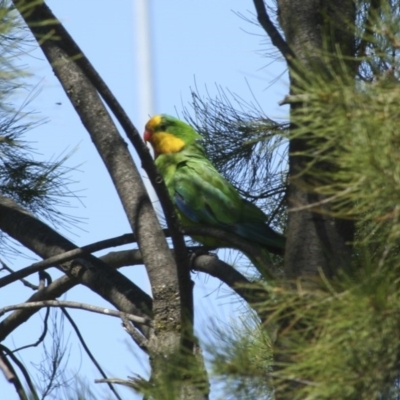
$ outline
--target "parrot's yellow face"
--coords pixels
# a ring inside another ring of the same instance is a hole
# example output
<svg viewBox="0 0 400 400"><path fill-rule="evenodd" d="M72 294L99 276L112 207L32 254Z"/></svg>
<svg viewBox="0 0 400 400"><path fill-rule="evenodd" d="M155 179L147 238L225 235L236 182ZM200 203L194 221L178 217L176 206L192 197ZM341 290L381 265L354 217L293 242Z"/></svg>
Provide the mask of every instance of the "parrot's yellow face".
<svg viewBox="0 0 400 400"><path fill-rule="evenodd" d="M156 115L149 120L145 126L145 131L143 135L144 140L152 145L154 152L155 158L162 154L175 153L180 151L185 146L185 142L181 139L177 137L172 133L167 131L168 129L168 124L164 122L164 118L160 115Z"/></svg>

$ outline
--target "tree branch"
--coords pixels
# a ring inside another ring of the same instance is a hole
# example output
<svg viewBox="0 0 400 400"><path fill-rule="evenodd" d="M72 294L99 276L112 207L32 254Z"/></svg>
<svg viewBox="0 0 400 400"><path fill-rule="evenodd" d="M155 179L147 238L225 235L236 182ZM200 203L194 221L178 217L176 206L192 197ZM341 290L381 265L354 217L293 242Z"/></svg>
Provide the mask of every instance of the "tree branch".
<svg viewBox="0 0 400 400"><path fill-rule="evenodd" d="M196 257L193 261L192 268L197 271L206 273L220 280L233 290L249 304L253 299L251 296L251 292L250 288L245 288L245 285L250 285L251 283L246 277L230 265L218 259L217 256L208 254L209 255L201 255Z"/></svg>
<svg viewBox="0 0 400 400"><path fill-rule="evenodd" d="M242 274L233 267L221 260L215 254L202 254L195 257L194 258L191 264L191 268L196 271L206 273L220 280L233 290L247 302L250 303L254 298L252 289L245 285L251 285L251 282ZM102 257L108 264L114 268L118 268L126 266L139 265L143 263L140 252L139 250L124 250L119 252L112 252Z"/></svg>
<svg viewBox="0 0 400 400"><path fill-rule="evenodd" d="M56 22L52 28L59 40L57 43L69 58L81 69L85 76L102 97L121 125L136 151L159 199L170 232L175 254L176 264L166 257L166 246L160 247L155 242L152 246L146 233L146 242L142 242L141 238L138 232L139 245L143 254L144 263L149 274L149 278L152 285L154 297L154 312L158 307L157 287L164 286L167 281L171 285L176 278L179 286L182 326L188 327L193 325L193 307L192 284L188 265L187 251L173 205L162 177L158 171L147 147L141 138L136 128L132 123L122 107L80 48L47 6L43 3L40 7L41 21L45 18ZM156 253L162 253L162 270L160 271L160 258L152 265L148 260L153 259ZM56 72L56 74L64 86L69 80L69 74L64 75ZM51 63L54 61L48 52L44 43L41 47ZM114 152L114 149L98 149L102 156L105 150ZM137 231L140 227L130 224ZM124 207L129 216L129 207ZM74 100L72 96L69 97L74 105ZM77 110L82 117L82 110ZM193 332L187 334L192 338ZM162 236L157 236L159 242ZM90 129L86 126L92 136ZM40 8L38 6L34 12Z"/></svg>
<svg viewBox="0 0 400 400"><path fill-rule="evenodd" d="M3 285L2 284L2 278L0 278L0 288L9 283L15 282L16 280L20 280L23 285L33 290L38 290L38 286L31 283L23 278L28 275L24 274L20 275L20 270L16 271L11 268L2 260L0 260L0 263L2 266L0 270L5 270L7 271L11 274L5 277L9 279L9 281ZM9 278L12 277L11 279Z"/></svg>
<svg viewBox="0 0 400 400"><path fill-rule="evenodd" d="M21 382L12 365L9 361L2 353L2 351L0 351L0 368L2 371L8 382L13 384L16 391L20 400L24 400L28 398L26 393Z"/></svg>
<svg viewBox="0 0 400 400"><path fill-rule="evenodd" d="M131 314L142 316L148 316L152 305L151 298L144 292L119 272L110 268L100 260L91 255L89 255L69 263L63 264L58 267L74 280L64 286L70 288L79 282L85 285L108 301L121 311ZM0 196L0 229L43 258L47 258L74 248L74 245L45 224L17 205L10 199ZM138 329L144 329L148 334L148 329L143 326Z"/></svg>
<svg viewBox="0 0 400 400"><path fill-rule="evenodd" d="M97 379L96 378L95 383L108 383L119 384L125 386L130 387L137 390L138 388L137 384L134 381L121 379L119 378L111 378L107 379Z"/></svg>
<svg viewBox="0 0 400 400"><path fill-rule="evenodd" d="M56 307L57 308L63 307L67 308L80 309L92 312L121 318L123 316L133 322L140 324L151 326L151 320L147 317L141 317L134 315L102 307L98 307L90 304L68 301L54 300L43 300L45 301L29 302L6 306L0 309L0 317L6 313L14 310L30 308Z"/></svg>
<svg viewBox="0 0 400 400"><path fill-rule="evenodd" d="M68 320L76 334L78 338L78 339L87 355L104 379L107 379L107 376L96 359L93 355L86 343L78 327L75 323L75 322L68 312L68 311L63 308L61 308L62 311L64 315ZM108 384L109 388L113 392L117 399L122 400L112 384Z"/></svg>
<svg viewBox="0 0 400 400"><path fill-rule="evenodd" d="M18 367L24 376L30 390L33 398L39 398L36 392L35 388L25 367L15 355L4 345L0 344L0 354L2 359L6 364L14 376L14 378L12 381L21 399L23 400L27 398L25 391L21 383L12 366L5 357L1 353L5 352L7 356L11 358L11 359Z"/></svg>
<svg viewBox="0 0 400 400"><path fill-rule="evenodd" d="M75 279L71 279L67 276L63 276L55 281L53 283L32 295L27 301L39 301L53 299L60 296L80 282ZM25 309L23 310L17 310L0 322L0 341L2 341L14 330L20 325L25 322L34 314L39 310L35 309Z"/></svg>
<svg viewBox="0 0 400 400"><path fill-rule="evenodd" d="M278 48L278 49L282 55L290 65L295 58L295 55L270 19L265 6L264 0L253 0L257 14L257 19L263 28L270 38L273 45Z"/></svg>
<svg viewBox="0 0 400 400"><path fill-rule="evenodd" d="M136 242L135 236L132 234L124 234L124 235L108 239L74 249L51 257L39 262L34 263L29 266L17 271L12 271L12 274L0 279L0 288L6 285L21 279L31 274L45 269L52 266L76 259L80 256L90 254L90 253L112 247L124 245L130 243ZM4 268L4 263L0 261L3 265Z"/></svg>
<svg viewBox="0 0 400 400"><path fill-rule="evenodd" d="M132 324L128 319L123 316L121 316L122 321L122 325L125 331L128 333L138 346L138 347L144 351L144 352L149 353L149 340L142 335L140 335L138 331L134 328Z"/></svg>
<svg viewBox="0 0 400 400"><path fill-rule="evenodd" d="M13 350L13 353L16 353L27 348L33 347L37 347L39 344L43 342L47 334L48 330L48 321L50 313L50 308L47 308L43 320L43 330L38 339L33 343L27 344ZM45 278L47 281L47 285L51 284L52 281L50 275L46 273L47 277L40 276L41 283L40 284L40 290L44 288L45 287L44 282ZM43 271L38 274L43 275L45 274Z"/></svg>
<svg viewBox="0 0 400 400"><path fill-rule="evenodd" d="M168 327L163 331L170 335L179 326L190 331L181 343L193 348L193 310L192 287L183 238L178 233L174 234L174 245L178 251L176 263L169 250L150 200L125 144L108 114L95 89L88 78L102 83L104 87L98 89L102 90L106 87L69 34L43 2L38 3L33 0L27 2L31 7L28 13L23 10L19 1L13 0L14 5L21 13L53 68L55 73L89 133L110 174L123 205L131 226L137 236L153 291L153 310L155 319L161 319L157 325ZM130 138L143 149L138 154L148 160L147 166L151 164L148 150L144 150L143 143L139 144L140 138L134 126L130 124L131 133ZM170 204L170 213L165 215L172 230L177 232L177 221L168 197L159 199L165 204ZM150 178L154 180L156 191L162 190L166 191L158 173L154 176L150 170ZM181 295L171 296L173 292ZM125 127L128 119L123 121Z"/></svg>

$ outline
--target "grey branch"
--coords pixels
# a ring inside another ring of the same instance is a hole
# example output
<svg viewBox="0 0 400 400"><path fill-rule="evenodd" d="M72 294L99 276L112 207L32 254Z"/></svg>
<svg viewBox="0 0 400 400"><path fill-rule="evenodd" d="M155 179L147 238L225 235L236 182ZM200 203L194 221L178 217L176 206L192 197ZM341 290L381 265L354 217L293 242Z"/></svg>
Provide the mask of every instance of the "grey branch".
<svg viewBox="0 0 400 400"><path fill-rule="evenodd" d="M263 28L270 38L273 45L278 48L278 49L286 60L290 63L295 57L295 55L270 19L265 6L264 0L253 0L257 14L257 18L260 24Z"/></svg>
<svg viewBox="0 0 400 400"><path fill-rule="evenodd" d="M220 280L233 290L247 302L251 302L254 297L252 294L251 283L247 278L233 267L221 260L215 254L202 254L195 257L192 262L191 268L196 271L206 273ZM126 266L139 265L143 263L140 252L139 250L125 250L118 252L111 252L101 258L114 268L118 268Z"/></svg>
<svg viewBox="0 0 400 400"><path fill-rule="evenodd" d="M136 240L134 234L126 234L121 236L108 239L74 249L51 257L39 262L34 263L29 266L17 271L12 271L11 269L7 268L12 274L0 279L0 288L8 284L21 279L29 275L55 265L67 262L77 258L82 255L86 255L91 253L97 251L111 247L124 245L125 244L135 242ZM5 268L4 262L0 261L3 264L3 268Z"/></svg>
<svg viewBox="0 0 400 400"><path fill-rule="evenodd" d="M30 308L36 308L38 309L46 307L56 307L58 308L63 307L67 308L80 309L92 312L121 318L122 316L127 319L133 322L140 324L151 326L151 320L146 317L141 317L127 313L122 312L106 308L83 303L69 301L53 300L43 300L45 301L28 302L12 305L7 306L0 309L0 317L6 313L14 310Z"/></svg>
<svg viewBox="0 0 400 400"><path fill-rule="evenodd" d="M19 1L13 0L13 4L18 9L34 35L81 120L88 132L112 179L121 201L130 224L137 237L154 295L153 310L154 318L164 325L180 326L190 330L192 326L192 288L189 271L186 267L187 258L182 235L177 235L177 243L181 249L176 263L171 254L151 202L125 142L119 133L99 95L99 88L92 84L99 77L79 47L44 2L37 3L33 0L24 2L31 6L28 14ZM179 332L175 332L177 342L188 344L192 342L193 332L188 332L189 341L182 341L179 337ZM133 138L136 142L140 139L136 129ZM171 293L178 294L171 297ZM95 74L90 76L90 71Z"/></svg>
<svg viewBox="0 0 400 400"><path fill-rule="evenodd" d="M118 384L136 389L138 388L136 382L134 381L121 379L119 378L111 378L107 379L97 379L96 378L95 383L105 383Z"/></svg>
<svg viewBox="0 0 400 400"><path fill-rule="evenodd" d="M121 311L144 317L150 313L152 302L149 296L119 272L110 268L105 263L91 255L89 255L70 263L57 266L71 278L71 282L63 282L62 286L66 291L78 283L83 284L104 298ZM47 258L74 249L74 245L45 224L33 216L10 199L0 196L0 229L43 258ZM0 322L0 340L4 333L3 324L7 324L12 315ZM49 296L48 290L50 286L39 291L34 296L40 293ZM56 290L56 298L65 292ZM52 297L45 297L34 300L48 300ZM28 319L32 314L26 313L25 315ZM146 327L140 327L148 333Z"/></svg>

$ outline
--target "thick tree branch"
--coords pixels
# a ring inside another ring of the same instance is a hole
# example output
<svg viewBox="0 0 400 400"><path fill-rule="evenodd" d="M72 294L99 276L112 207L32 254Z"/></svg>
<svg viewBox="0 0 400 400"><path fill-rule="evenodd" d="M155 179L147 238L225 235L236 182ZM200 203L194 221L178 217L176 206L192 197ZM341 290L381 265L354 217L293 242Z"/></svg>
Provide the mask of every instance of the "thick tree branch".
<svg viewBox="0 0 400 400"><path fill-rule="evenodd" d="M110 268L96 257L89 255L71 263L63 264L58 267L75 280L66 285L67 289L79 282L88 287L108 301L121 311L140 316L148 316L152 305L150 297L120 273ZM0 229L43 258L47 258L64 252L73 249L75 246L45 224L17 205L10 199L0 196ZM5 323L6 319L0 324Z"/></svg>
<svg viewBox="0 0 400 400"><path fill-rule="evenodd" d="M251 291L250 287L246 288L246 285L250 286L251 282L242 274L230 265L220 260L214 255L201 255L195 258L192 264L192 268L197 271L206 273L220 280L233 290L248 303L250 304L253 299L251 295Z"/></svg>
<svg viewBox="0 0 400 400"><path fill-rule="evenodd" d="M250 303L254 298L252 289L250 288L251 282L242 274L233 267L221 260L215 254L202 254L193 258L191 265L192 270L206 273L220 280L233 290L247 302ZM119 252L112 252L102 257L102 258L114 268L120 268L125 266L140 265L143 263L140 252L139 250L124 250Z"/></svg>
<svg viewBox="0 0 400 400"><path fill-rule="evenodd" d="M155 326L165 326L164 334L176 336L176 326L188 329L188 334L180 338L181 342L191 348L193 335L192 328L193 316L192 287L183 238L179 235L174 235L174 244L178 250L178 267L171 255L146 191L125 144L99 98L96 90L87 78L88 72L79 65L79 60L84 58L83 53L44 3L38 3L33 0L29 1L31 8L27 14L19 6L19 2L14 0L15 6L19 9L52 66L55 73L88 131L112 178L132 228L137 236L153 291L153 309L155 318L161 320ZM173 230L177 230L177 221L171 204L170 212L165 215ZM139 136L135 129L132 140L139 142ZM162 184L158 177L156 188ZM164 200L168 202L168 195Z"/></svg>

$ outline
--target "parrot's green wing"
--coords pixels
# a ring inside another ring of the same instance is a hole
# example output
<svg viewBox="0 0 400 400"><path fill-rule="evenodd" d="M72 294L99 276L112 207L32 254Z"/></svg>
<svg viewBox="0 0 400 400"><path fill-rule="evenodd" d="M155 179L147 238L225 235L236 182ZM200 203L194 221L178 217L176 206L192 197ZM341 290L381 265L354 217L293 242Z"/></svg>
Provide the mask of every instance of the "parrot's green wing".
<svg viewBox="0 0 400 400"><path fill-rule="evenodd" d="M242 200L235 190L214 168L207 160L191 157L186 162L179 164L174 177L174 199L177 206L181 212L194 222L227 228L232 228L239 218L242 206Z"/></svg>
<svg viewBox="0 0 400 400"><path fill-rule="evenodd" d="M193 145L178 153L164 155L157 158L156 163L163 175L171 197L180 215L183 226L202 226L206 225L216 227L235 234L255 243L280 251L284 248L285 238L271 229L266 223L267 217L258 207L243 199L232 185L220 175L203 153L200 146Z"/></svg>

